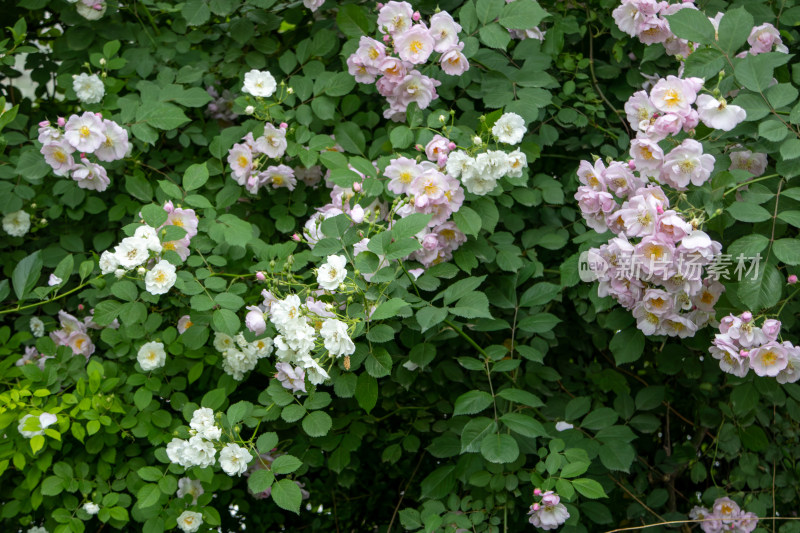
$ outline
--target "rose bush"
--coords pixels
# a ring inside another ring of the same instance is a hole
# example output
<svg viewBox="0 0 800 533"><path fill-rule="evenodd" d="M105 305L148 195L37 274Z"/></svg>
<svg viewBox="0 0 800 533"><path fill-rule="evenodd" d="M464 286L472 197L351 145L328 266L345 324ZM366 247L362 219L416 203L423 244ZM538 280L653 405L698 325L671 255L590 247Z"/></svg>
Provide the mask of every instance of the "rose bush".
<svg viewBox="0 0 800 533"><path fill-rule="evenodd" d="M373 3L275 0L155 2L25 0L4 7L0 133L1 286L0 520L7 531L311 530L316 531L605 531L671 521L708 532L798 531L800 424L800 340L797 336L800 194L792 179L800 174L800 70L792 62L800 10L793 2L673 2L649 0L461 0Z"/></svg>

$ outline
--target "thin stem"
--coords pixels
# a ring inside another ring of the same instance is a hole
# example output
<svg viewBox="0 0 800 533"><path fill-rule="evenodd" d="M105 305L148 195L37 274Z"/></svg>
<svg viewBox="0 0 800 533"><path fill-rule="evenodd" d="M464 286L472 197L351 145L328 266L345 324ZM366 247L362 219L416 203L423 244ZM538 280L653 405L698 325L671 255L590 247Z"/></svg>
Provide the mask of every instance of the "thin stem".
<svg viewBox="0 0 800 533"><path fill-rule="evenodd" d="M40 306L60 299L81 289L90 284L94 281L101 278L103 276L98 276L93 278L70 290L57 296L47 300L24 306L19 306L15 307L17 308L0 311L0 315L16 312Z"/></svg>
<svg viewBox="0 0 800 533"><path fill-rule="evenodd" d="M730 188L723 193L723 198L732 192L736 191L742 187L750 185L750 184L780 176L779 174L771 174L773 175L764 176L748 181L738 184Z"/></svg>

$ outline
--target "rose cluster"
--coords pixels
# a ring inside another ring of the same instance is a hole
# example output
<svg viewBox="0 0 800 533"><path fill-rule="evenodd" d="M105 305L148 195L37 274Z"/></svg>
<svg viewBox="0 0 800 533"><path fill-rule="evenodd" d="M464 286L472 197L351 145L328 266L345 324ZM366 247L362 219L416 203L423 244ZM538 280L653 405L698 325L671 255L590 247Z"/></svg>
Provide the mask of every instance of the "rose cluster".
<svg viewBox="0 0 800 533"><path fill-rule="evenodd" d="M66 120L60 117L57 122L57 127L53 127L47 120L39 123L38 139L43 145L40 151L49 165L57 176L70 176L81 188L102 191L106 190L110 182L105 168L97 163L93 163L87 158L87 154L93 154L98 161L111 162L124 158L130 146L127 131L115 122L104 118L100 114L86 111L81 115L72 115ZM79 162L75 161L74 154L79 151Z"/></svg>
<svg viewBox="0 0 800 533"><path fill-rule="evenodd" d="M189 246L191 238L197 235L198 219L193 209L175 208L170 200L163 206L167 214L167 221L157 229L145 224L139 226L131 237L126 237L115 247L113 252L107 250L101 254L99 264L102 274L114 273L117 278L122 278L129 271L136 268L139 275L143 275L147 292L154 295L164 294L170 290L177 280L176 267L162 256L165 252L173 251L184 261L190 254ZM158 234L165 234L164 227L173 226L183 229L185 233L180 238L162 242Z"/></svg>
<svg viewBox="0 0 800 533"><path fill-rule="evenodd" d="M208 408L200 408L194 411L190 424L190 431L191 437L187 440L176 438L169 442L166 449L167 455L171 462L187 468L198 466L202 468L215 465L217 449L216 445L222 436L222 431L216 424L213 411ZM227 443L220 449L219 464L223 471L230 476L239 476L245 472L249 463L254 458L248 450L234 443Z"/></svg>
<svg viewBox="0 0 800 533"><path fill-rule="evenodd" d="M671 4L667 1L651 0L622 0L621 4L611 13L620 30L639 39L643 43L649 45L657 43L663 44L667 54L686 57L695 50L687 40L679 38L672 33L667 17L683 9L697 9L693 4L693 0ZM788 48L784 45L777 29L768 22L753 28L747 40L750 49L739 54L737 56L755 55L772 51L788 53ZM723 13L718 13L714 18L708 17L717 32Z"/></svg>
<svg viewBox="0 0 800 533"><path fill-rule="evenodd" d="M386 98L390 106L384 113L384 117L398 122L405 121L406 107L414 101L420 109L426 109L438 96L435 89L442 83L423 74L416 67L425 64L436 51L440 67L447 75L459 76L469 69L469 62L462 52L465 43L459 41L458 33L463 29L448 12L440 11L431 17L428 25L420 21L420 14L407 2L391 1L380 7L377 21L379 30L383 35L383 42L364 36L360 40L358 49L347 59L348 72L360 83L369 84L375 83L379 93Z"/></svg>
<svg viewBox="0 0 800 533"><path fill-rule="evenodd" d="M222 366L224 371L238 381L243 380L245 373L252 371L260 359L269 356L273 347L273 342L271 338L258 339L252 342L248 342L240 331L234 338L221 332L215 333L214 347L223 355Z"/></svg>
<svg viewBox="0 0 800 533"><path fill-rule="evenodd" d="M711 510L704 507L696 506L689 513L690 518L699 521L700 527L704 533L719 533L723 532L740 533L750 533L757 527L758 518L755 513L743 511L736 502L727 497L716 498Z"/></svg>
<svg viewBox="0 0 800 533"><path fill-rule="evenodd" d="M446 166L447 174L454 178L459 178L468 192L481 196L488 194L496 188L498 180L505 176L516 178L521 177L527 165L527 159L524 153L518 149L508 153L502 150L487 150L478 153L474 149L471 154L461 150L450 152L446 160ZM527 127L523 118L515 113L505 113L492 125L491 134L495 140L502 143L512 145L519 144L527 131ZM479 149L488 147L480 137L476 137L473 144Z"/></svg>
<svg viewBox="0 0 800 533"><path fill-rule="evenodd" d="M724 98L709 94L698 94L703 87L704 79L693 77L682 79L671 75L657 81L650 91L638 91L631 96L624 106L628 121L635 132L638 140L657 143L670 135L676 135L682 131L690 132L701 122L710 128L729 132L746 118L746 111L739 106L728 104Z"/></svg>
<svg viewBox="0 0 800 533"><path fill-rule="evenodd" d="M679 212L670 208L670 202L662 188L656 185L645 185L645 181L634 175L624 163L612 162L607 169L600 159L593 165L585 161L581 162L578 173L582 185L575 195L587 224L598 232L609 230L618 235L605 244L588 252L589 264L599 281L598 294L602 297L610 295L637 318L637 325L646 335L661 334L684 337L689 336L713 319L714 306L725 287L710 275L704 279L704 268L710 265L721 251L721 245L683 218ZM620 206L616 198L623 200Z"/></svg>
<svg viewBox="0 0 800 533"><path fill-rule="evenodd" d="M543 493L538 488L534 490L534 496L541 496L541 501L532 504L528 513L529 517L529 522L536 527L545 530L555 529L564 523L570 516L568 511L564 504L560 503L560 497L552 491L547 491Z"/></svg>
<svg viewBox="0 0 800 533"><path fill-rule="evenodd" d="M746 376L751 368L756 375L774 377L781 384L797 382L800 378L800 348L787 341L778 342L782 322L775 319L765 319L760 326L756 326L752 313L747 311L737 316L730 315L720 320L719 329L709 350L713 357L718 360L722 370L740 377Z"/></svg>
<svg viewBox="0 0 800 533"><path fill-rule="evenodd" d="M257 194L261 187L284 188L294 190L297 182L294 171L291 167L281 164L264 166L270 159L281 160L287 148L286 131L288 125L284 122L277 128L268 122L264 128L264 134L255 139L251 132L242 138L242 143L234 144L229 153L227 161L231 168L233 179L252 194Z"/></svg>

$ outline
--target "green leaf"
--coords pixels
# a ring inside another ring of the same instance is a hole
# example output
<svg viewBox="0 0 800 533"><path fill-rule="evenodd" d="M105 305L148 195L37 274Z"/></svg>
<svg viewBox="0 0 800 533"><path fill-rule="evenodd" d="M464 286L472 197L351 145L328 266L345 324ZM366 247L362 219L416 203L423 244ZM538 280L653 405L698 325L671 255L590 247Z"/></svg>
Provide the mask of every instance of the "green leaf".
<svg viewBox="0 0 800 533"><path fill-rule="evenodd" d="M45 478L41 486L41 491L42 495L47 496L55 496L61 493L64 489L63 485L64 481L60 477L54 476L50 476Z"/></svg>
<svg viewBox="0 0 800 533"><path fill-rule="evenodd" d="M773 142L778 142L783 140L789 132L789 129L781 122L777 120L768 120L760 123L758 128L759 136Z"/></svg>
<svg viewBox="0 0 800 533"><path fill-rule="evenodd" d="M481 442L486 435L496 432L497 428L495 421L486 417L476 417L466 423L462 430L461 437L461 454L469 452L477 452L480 450Z"/></svg>
<svg viewBox="0 0 800 533"><path fill-rule="evenodd" d="M371 316L371 320L379 320L396 317L399 310L409 306L409 304L400 298L393 298L380 304Z"/></svg>
<svg viewBox="0 0 800 533"><path fill-rule="evenodd" d="M328 414L322 411L314 411L305 416L302 422L302 427L307 434L312 437L322 437L328 434L332 426L332 419Z"/></svg>
<svg viewBox="0 0 800 533"><path fill-rule="evenodd" d="M336 23L341 32L348 37L359 37L369 32L369 22L362 7L353 4L340 5L336 18Z"/></svg>
<svg viewBox="0 0 800 533"><path fill-rule="evenodd" d="M183 5L181 13L186 20L188 25L193 26L198 26L204 24L210 17L210 10L208 6L208 2L204 0L190 0Z"/></svg>
<svg viewBox="0 0 800 533"><path fill-rule="evenodd" d="M210 391L206 393L203 397L201 401L201 406L211 408L209 409L216 410L220 408L224 403L227 398L227 393L225 389L221 388L217 388Z"/></svg>
<svg viewBox="0 0 800 533"><path fill-rule="evenodd" d="M749 308L753 311L774 306L779 300L781 296L783 285L785 281L783 277L775 266L771 264L764 264L762 260L758 267L757 276L755 271L749 273L745 272L741 273L742 277L737 291L737 295L742 302L746 302Z"/></svg>
<svg viewBox="0 0 800 533"><path fill-rule="evenodd" d="M203 186L208 181L209 173L206 162L201 164L194 164L187 168L183 177L183 188L187 191L195 190Z"/></svg>
<svg viewBox="0 0 800 533"><path fill-rule="evenodd" d="M144 103L137 113L136 117L137 121L144 122L154 128L164 130L171 130L179 127L190 121L182 109L177 105L165 102L151 103L142 102Z"/></svg>
<svg viewBox="0 0 800 533"><path fill-rule="evenodd" d="M247 401L240 401L235 403L229 407L226 414L230 425L233 426L249 416L253 409L253 404Z"/></svg>
<svg viewBox="0 0 800 533"><path fill-rule="evenodd" d="M772 216L765 208L753 203L743 202L735 202L727 208L728 213L735 219L744 222L762 222L771 218Z"/></svg>
<svg viewBox="0 0 800 533"><path fill-rule="evenodd" d="M141 468L137 472L138 476L144 481L148 481L155 482L159 480L164 477L163 472L158 468L151 466L146 466Z"/></svg>
<svg viewBox="0 0 800 533"><path fill-rule="evenodd" d="M718 42L721 48L730 56L734 56L745 43L755 25L753 17L743 6L733 9L729 9L724 15L719 25Z"/></svg>
<svg viewBox="0 0 800 533"><path fill-rule="evenodd" d="M431 306L429 307L424 307L417 311L416 318L423 332L440 323L446 319L448 313L446 309Z"/></svg>
<svg viewBox="0 0 800 533"><path fill-rule="evenodd" d="M501 390L497 394L497 396L510 401L533 408L542 407L544 404L539 397L527 391L513 388L509 388Z"/></svg>
<svg viewBox="0 0 800 533"><path fill-rule="evenodd" d="M736 81L746 88L756 92L761 92L768 88L773 77L774 65L769 61L764 60L763 54L757 55L748 55L743 59L737 63L734 71ZM681 10L685 12L690 10Z"/></svg>
<svg viewBox="0 0 800 533"><path fill-rule="evenodd" d="M413 213L395 222L392 227L391 233L393 238L397 241L412 237L427 227L433 215L420 213Z"/></svg>
<svg viewBox="0 0 800 533"><path fill-rule="evenodd" d="M492 395L484 391L473 390L465 393L458 397L455 403L453 416L476 414L490 406L493 402Z"/></svg>
<svg viewBox="0 0 800 533"><path fill-rule="evenodd" d="M476 5L476 13L480 22L485 25L498 18L501 14L503 10L504 4L504 0L477 0Z"/></svg>
<svg viewBox="0 0 800 533"><path fill-rule="evenodd" d="M459 229L467 235L477 236L481 229L482 225L482 218L474 210L463 205L457 212L453 213L453 220Z"/></svg>
<svg viewBox="0 0 800 533"><path fill-rule="evenodd" d="M542 424L526 414L512 412L503 415L500 419L509 429L525 437L533 438L548 435Z"/></svg>
<svg viewBox="0 0 800 533"><path fill-rule="evenodd" d="M635 327L631 326L616 333L610 342L609 347L615 359L617 365L627 363L631 363L639 359L643 352L645 341L643 333Z"/></svg>
<svg viewBox="0 0 800 533"><path fill-rule="evenodd" d="M613 425L618 420L619 416L612 408L602 407L590 412L583 420L580 425L584 428L595 430L599 430Z"/></svg>
<svg viewBox="0 0 800 533"><path fill-rule="evenodd" d="M272 499L279 507L293 512L299 515L299 510L302 499L302 495L299 487L291 479L282 479L272 485L271 494Z"/></svg>
<svg viewBox="0 0 800 533"><path fill-rule="evenodd" d="M665 16L669 23L670 30L677 36L695 43L709 44L715 41L715 30L712 24L703 11L694 9L682 9L672 15Z"/></svg>
<svg viewBox="0 0 800 533"><path fill-rule="evenodd" d="M271 471L263 469L258 469L251 473L247 481L248 487L254 494L258 494L266 490L271 487L274 481L274 475Z"/></svg>
<svg viewBox="0 0 800 533"><path fill-rule="evenodd" d="M113 300L105 300L96 305L94 314L93 315L93 321L101 326L105 326L111 323L119 314L119 313L123 303Z"/></svg>
<svg viewBox="0 0 800 533"><path fill-rule="evenodd" d="M278 457L274 460L271 466L272 472L277 475L292 473L302 466L303 463L297 458L291 455L286 454Z"/></svg>
<svg viewBox="0 0 800 533"><path fill-rule="evenodd" d="M389 137L393 148L400 149L406 148L414 142L414 134L406 125L401 125L394 128L390 133Z"/></svg>
<svg viewBox="0 0 800 533"><path fill-rule="evenodd" d="M161 491L156 483L148 483L139 488L137 492L137 504L139 508L143 509L157 504L161 495Z"/></svg>
<svg viewBox="0 0 800 533"><path fill-rule="evenodd" d="M269 453L272 449L276 447L279 441L276 432L269 432L263 434L259 436L256 442L257 448L260 453Z"/></svg>
<svg viewBox="0 0 800 533"><path fill-rule="evenodd" d="M28 295L35 286L40 276L43 264L42 260L40 256L40 251L36 251L18 262L14 269L11 277L11 281L14 292L18 300L21 300Z"/></svg>
<svg viewBox="0 0 800 533"><path fill-rule="evenodd" d="M235 336L239 332L241 323L237 315L232 311L228 309L216 309L212 316L212 324L216 330L231 336Z"/></svg>
<svg viewBox="0 0 800 533"><path fill-rule="evenodd" d="M510 33L498 23L492 23L479 29L479 35L480 39L487 47L494 48L505 50L511 39Z"/></svg>
<svg viewBox="0 0 800 533"><path fill-rule="evenodd" d="M557 317L549 313L538 313L528 316L519 321L518 326L522 331L533 333L541 333L552 330L561 320Z"/></svg>
<svg viewBox="0 0 800 533"><path fill-rule="evenodd" d="M439 499L446 497L454 489L456 481L454 471L456 466L452 465L448 465L439 467L426 477L420 484L422 498Z"/></svg>
<svg viewBox="0 0 800 533"><path fill-rule="evenodd" d="M800 265L800 240L793 238L782 238L773 242L773 250L775 255L779 260L788 265Z"/></svg>
<svg viewBox="0 0 800 533"><path fill-rule="evenodd" d="M499 463L503 464L515 461L519 455L519 448L517 442L511 435L505 434L490 434L484 438L481 444L481 453L485 459L493 463Z"/></svg>
<svg viewBox="0 0 800 533"><path fill-rule="evenodd" d="M359 405L365 412L370 413L377 403L378 393L378 388L377 379L365 372L358 375L355 393L356 399Z"/></svg>
<svg viewBox="0 0 800 533"><path fill-rule="evenodd" d="M606 498L607 496L602 486L597 481L586 478L580 478L572 481L573 487L583 496L591 499ZM685 12L689 10L681 10Z"/></svg>
<svg viewBox="0 0 800 533"><path fill-rule="evenodd" d="M791 160L800 157L800 139L795 138L791 138L783 142L780 148L780 153L783 160Z"/></svg>
<svg viewBox="0 0 800 533"><path fill-rule="evenodd" d="M508 29L513 29L524 30L536 27L549 14L534 0L528 0L509 3L504 6L499 21L501 25Z"/></svg>
<svg viewBox="0 0 800 533"><path fill-rule="evenodd" d="M725 61L724 54L719 50L715 48L700 48L689 55L685 61L685 76L701 77L705 79L708 79L716 75L722 70L725 65Z"/></svg>
<svg viewBox="0 0 800 533"><path fill-rule="evenodd" d="M363 154L366 144L364 134L359 126L352 122L344 122L335 127L334 133L337 143L347 152L355 154Z"/></svg>
<svg viewBox="0 0 800 533"><path fill-rule="evenodd" d="M144 411L150 404L152 400L153 396L152 392L144 387L140 387L134 395L134 403L139 411Z"/></svg>
<svg viewBox="0 0 800 533"><path fill-rule="evenodd" d="M164 209L161 206L153 204L149 204L142 207L141 211L142 217L146 224L154 228L158 228L167 221L168 215Z"/></svg>

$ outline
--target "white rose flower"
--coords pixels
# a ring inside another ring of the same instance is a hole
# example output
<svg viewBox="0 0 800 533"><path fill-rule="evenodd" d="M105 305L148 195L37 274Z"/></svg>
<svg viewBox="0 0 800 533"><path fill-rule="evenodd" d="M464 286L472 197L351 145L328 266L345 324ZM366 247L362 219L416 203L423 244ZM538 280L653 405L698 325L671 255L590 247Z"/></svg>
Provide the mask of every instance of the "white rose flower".
<svg viewBox="0 0 800 533"><path fill-rule="evenodd" d="M333 255L327 257L327 262L318 269L317 280L320 286L324 289L332 291L337 289L341 283L347 278L346 259L343 255Z"/></svg>
<svg viewBox="0 0 800 533"><path fill-rule="evenodd" d="M198 435L208 440L216 440L220 438L221 434L221 429L215 425L214 411L209 408L200 408L194 411L190 425L191 428L196 431Z"/></svg>
<svg viewBox="0 0 800 533"><path fill-rule="evenodd" d="M203 523L202 516L203 514L186 510L177 518L177 524L179 529L186 533L195 533Z"/></svg>
<svg viewBox="0 0 800 533"><path fill-rule="evenodd" d="M183 464L184 450L187 444L186 440L175 438L168 443L166 449L167 456L171 462L188 468L188 466Z"/></svg>
<svg viewBox="0 0 800 533"><path fill-rule="evenodd" d="M83 509L87 514L91 515L95 515L99 512L100 508L99 505L93 502L88 502L84 504Z"/></svg>
<svg viewBox="0 0 800 533"><path fill-rule="evenodd" d="M76 12L88 20L92 21L100 19L105 13L107 6L104 1L92 3L92 6L87 5L83 2L78 2L76 5Z"/></svg>
<svg viewBox="0 0 800 533"><path fill-rule="evenodd" d="M96 75L88 75L85 72L73 77L73 86L78 98L82 103L93 104L101 101L105 93L103 81Z"/></svg>
<svg viewBox="0 0 800 533"><path fill-rule="evenodd" d="M220 332L216 332L214 342L213 344L215 349L219 352L223 353L227 350L235 347L234 342L232 338L226 334Z"/></svg>
<svg viewBox="0 0 800 533"><path fill-rule="evenodd" d="M173 287L177 279L175 266L165 260L160 260L145 276L145 285L147 292L156 295L165 294Z"/></svg>
<svg viewBox="0 0 800 533"><path fill-rule="evenodd" d="M43 321L37 317L32 317L30 321L30 328L32 333L34 337L38 338L43 336L45 332L45 327Z"/></svg>
<svg viewBox="0 0 800 533"><path fill-rule="evenodd" d="M187 477L183 477L178 482L177 498L182 498L189 493L193 498L192 505L196 505L199 497L204 494L204 490L200 481L198 480L193 480Z"/></svg>
<svg viewBox="0 0 800 533"><path fill-rule="evenodd" d="M2 220L2 227L8 234L14 237L22 237L30 230L30 215L26 212L21 210L16 212L5 215Z"/></svg>
<svg viewBox="0 0 800 533"><path fill-rule="evenodd" d="M233 443L229 443L224 447L220 453L220 465L224 472L230 476L239 476L247 470L248 464L253 458L250 452L246 449Z"/></svg>
<svg viewBox="0 0 800 533"><path fill-rule="evenodd" d="M317 363L318 362L308 355L304 355L300 360L300 365L306 370L306 374L310 382L315 385L319 385L331 378L324 369L324 368Z"/></svg>
<svg viewBox="0 0 800 533"><path fill-rule="evenodd" d="M324 340L324 346L332 356L339 357L343 355L349 355L353 354L355 350L355 346L348 334L348 329L345 323L336 319L325 319L319 332Z"/></svg>
<svg viewBox="0 0 800 533"><path fill-rule="evenodd" d="M143 344L137 353L137 360L142 368L143 371L147 372L164 366L166 359L166 354L164 349L164 345L161 342L154 341Z"/></svg>
<svg viewBox="0 0 800 533"><path fill-rule="evenodd" d="M137 267L146 261L149 257L149 252L143 239L132 237L127 237L120 242L115 248L115 256L120 266L126 269L131 269Z"/></svg>
<svg viewBox="0 0 800 533"><path fill-rule="evenodd" d="M527 159L525 154L518 149L508 154L508 160L509 170L507 174L508 177L515 178L521 177L524 169L527 165Z"/></svg>
<svg viewBox="0 0 800 533"><path fill-rule="evenodd" d="M41 526L33 526L27 530L27 533L48 533L47 529Z"/></svg>
<svg viewBox="0 0 800 533"><path fill-rule="evenodd" d="M273 303L270 308L270 319L276 326L279 330L283 331L287 324L298 320L302 317L301 313L302 305L300 299L297 295L291 294L283 299Z"/></svg>
<svg viewBox="0 0 800 533"><path fill-rule="evenodd" d="M53 274L50 274L48 281L48 286L53 286L60 285L63 281L62 279L58 277Z"/></svg>
<svg viewBox="0 0 800 533"><path fill-rule="evenodd" d="M203 439L197 435L190 438L182 448L182 458L184 465L204 467L215 465L215 457L216 451L212 443Z"/></svg>
<svg viewBox="0 0 800 533"><path fill-rule="evenodd" d="M257 97L270 97L275 92L276 86L276 82L273 76L267 71L259 71L254 69L245 74L243 91Z"/></svg>
<svg viewBox="0 0 800 533"><path fill-rule="evenodd" d="M134 238L138 238L143 240L147 249L157 253L162 252L162 246L155 229L147 225L144 225L137 228L134 233Z"/></svg>
<svg viewBox="0 0 800 533"><path fill-rule="evenodd" d="M119 262L115 254L107 250L102 253L99 260L99 265L102 274L107 274L112 273L119 267Z"/></svg>
<svg viewBox="0 0 800 533"><path fill-rule="evenodd" d="M492 128L492 134L501 142L514 145L520 143L527 129L524 119L516 113L505 113L496 121Z"/></svg>

